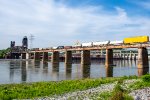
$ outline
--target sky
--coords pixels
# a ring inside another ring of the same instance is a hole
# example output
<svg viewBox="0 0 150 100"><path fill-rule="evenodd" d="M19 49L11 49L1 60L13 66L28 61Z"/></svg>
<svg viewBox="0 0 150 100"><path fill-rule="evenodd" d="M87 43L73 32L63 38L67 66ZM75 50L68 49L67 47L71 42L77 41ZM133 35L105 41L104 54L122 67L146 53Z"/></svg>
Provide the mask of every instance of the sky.
<svg viewBox="0 0 150 100"><path fill-rule="evenodd" d="M70 45L74 45L78 40L80 43L87 42L95 41L118 40L122 40L127 37L148 35L150 37L150 0L0 0L0 49L4 49L10 46L10 41L16 41L16 45L22 45L22 39L25 35L29 39L31 34L35 37L32 43L32 48L37 48L35 47L43 48L55 46ZM29 48L31 43L30 39L29 41Z"/></svg>

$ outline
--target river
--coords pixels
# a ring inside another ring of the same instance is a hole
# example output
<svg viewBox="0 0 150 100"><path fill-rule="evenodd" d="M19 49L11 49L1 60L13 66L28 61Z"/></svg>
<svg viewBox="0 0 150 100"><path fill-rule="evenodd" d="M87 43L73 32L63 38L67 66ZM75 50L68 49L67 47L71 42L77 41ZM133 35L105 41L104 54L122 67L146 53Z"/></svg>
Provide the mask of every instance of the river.
<svg viewBox="0 0 150 100"><path fill-rule="evenodd" d="M50 62L44 62L40 61L36 62L33 60L28 61L14 60L0 60L0 84L20 83L29 82L49 81L55 81L68 80L72 80L86 78L93 78L110 77L127 76L131 75L135 75L140 76L146 73L150 73L150 69L148 68L142 69L138 69L137 66L137 61L133 60L114 60L114 65L116 65L117 66L109 67L105 67L105 62L104 60L100 61L96 60L91 62L91 65L81 65L80 62L73 62L73 64L71 65L65 65L65 63L64 62L60 62L59 64L52 65L52 63ZM150 65L150 60L149 63Z"/></svg>

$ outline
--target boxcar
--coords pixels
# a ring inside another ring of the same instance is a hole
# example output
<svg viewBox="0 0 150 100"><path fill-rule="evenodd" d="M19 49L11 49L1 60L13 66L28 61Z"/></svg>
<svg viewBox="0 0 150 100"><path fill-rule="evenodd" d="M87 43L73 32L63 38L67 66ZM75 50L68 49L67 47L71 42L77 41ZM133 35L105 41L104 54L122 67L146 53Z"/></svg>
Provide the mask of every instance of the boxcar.
<svg viewBox="0 0 150 100"><path fill-rule="evenodd" d="M110 41L100 41L98 42L93 42L93 46L101 46L106 45L110 43Z"/></svg>
<svg viewBox="0 0 150 100"><path fill-rule="evenodd" d="M129 44L140 43L144 43L149 42L149 36L138 36L134 37L124 38L124 44Z"/></svg>

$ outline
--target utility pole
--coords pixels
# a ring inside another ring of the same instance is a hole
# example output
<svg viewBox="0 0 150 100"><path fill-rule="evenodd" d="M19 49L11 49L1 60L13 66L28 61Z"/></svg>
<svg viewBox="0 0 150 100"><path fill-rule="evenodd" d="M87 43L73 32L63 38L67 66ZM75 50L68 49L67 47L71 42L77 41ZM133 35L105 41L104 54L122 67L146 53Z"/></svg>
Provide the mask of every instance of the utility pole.
<svg viewBox="0 0 150 100"><path fill-rule="evenodd" d="M30 49L31 49L33 45L34 35L30 34L29 41L30 39Z"/></svg>

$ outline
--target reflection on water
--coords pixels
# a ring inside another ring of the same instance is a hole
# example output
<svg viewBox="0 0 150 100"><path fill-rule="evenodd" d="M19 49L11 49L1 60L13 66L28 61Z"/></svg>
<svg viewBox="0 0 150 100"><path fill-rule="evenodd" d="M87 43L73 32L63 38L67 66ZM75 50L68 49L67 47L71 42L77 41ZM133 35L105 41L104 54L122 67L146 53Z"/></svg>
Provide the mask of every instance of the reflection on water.
<svg viewBox="0 0 150 100"><path fill-rule="evenodd" d="M144 65L142 65L138 64L138 76L141 76L146 74L149 73L149 62L145 61Z"/></svg>
<svg viewBox="0 0 150 100"><path fill-rule="evenodd" d="M105 66L106 72L106 77L113 77L113 66Z"/></svg>
<svg viewBox="0 0 150 100"><path fill-rule="evenodd" d="M27 69L26 68L28 64L26 64L27 62L26 61L22 61L21 64L21 78L22 82L26 82L27 76Z"/></svg>
<svg viewBox="0 0 150 100"><path fill-rule="evenodd" d="M80 65L80 63L75 63L67 65L63 62L61 62L57 64L52 64L51 62L35 61L21 61L17 60L19 61L0 61L0 84L9 83L15 83L28 82L47 81L52 81L69 80L87 78L92 78L109 77L113 77L135 75L140 76L149 73L149 64L146 64L141 67L145 67L143 68L138 68L137 61L135 60L115 60L113 64L117 66L104 66L105 62L104 60L100 61L92 61L91 65Z"/></svg>
<svg viewBox="0 0 150 100"><path fill-rule="evenodd" d="M90 78L90 69L91 65L81 65L82 69L82 77L85 78Z"/></svg>
<svg viewBox="0 0 150 100"><path fill-rule="evenodd" d="M66 80L71 79L72 68L72 64L65 64L66 74L66 79L68 79Z"/></svg>
<svg viewBox="0 0 150 100"><path fill-rule="evenodd" d="M138 76L141 76L146 74L149 73L149 68L148 67L146 68L138 68Z"/></svg>

